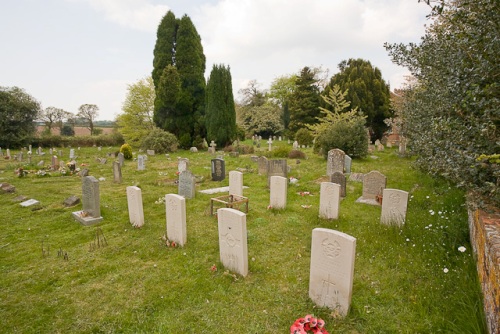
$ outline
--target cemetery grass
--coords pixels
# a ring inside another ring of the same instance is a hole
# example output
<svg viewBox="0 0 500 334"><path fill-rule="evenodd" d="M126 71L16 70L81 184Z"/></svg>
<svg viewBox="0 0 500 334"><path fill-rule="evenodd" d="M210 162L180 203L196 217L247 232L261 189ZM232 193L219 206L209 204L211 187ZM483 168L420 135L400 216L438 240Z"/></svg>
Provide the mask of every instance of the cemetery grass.
<svg viewBox="0 0 500 334"><path fill-rule="evenodd" d="M307 160L288 159L292 176L299 180L298 185L289 185L286 210L268 209L269 197L265 177L257 174L257 166L247 154L237 158L226 155L226 180L219 182L210 181L210 156L207 152L193 153L183 150L170 155L170 160L164 155L148 156L145 171L137 171L136 161L126 161L122 169L123 183L113 183L111 158L106 165L95 161L118 148L82 148L78 153L78 164L85 163L93 176L106 178L100 184L101 213L103 222L95 226L83 226L72 219L71 212L81 210L81 204L71 208L64 207L62 201L72 195L82 196L80 177L52 172L50 176L38 177L33 172L19 179L14 170L22 165L27 170L37 171L36 163L42 158L33 157L33 165L23 165L13 161L0 160L0 182L7 182L16 186L16 194L0 194L0 308L2 333L21 333L288 333L290 325L298 318L311 313L325 320L329 333L485 333L481 296L468 230L464 194L452 185L423 174L411 168L411 159L398 157L393 149L374 153L377 158L355 159L352 164L352 173L365 173L375 169L387 176L387 187L408 191L410 195L406 225L400 228L380 225L380 207L355 203L362 190L362 183L347 181L347 198L341 202L339 220L318 219L320 181L327 181L325 160L306 148ZM210 198L224 194L206 195L197 192L195 198L187 200L187 244L182 248L167 247L161 238L165 233L165 205L162 200L166 193L177 193L177 157L189 157L191 171L204 179L197 186L197 190L228 186L227 172L244 168L244 194L250 201L247 219L249 264L249 276L242 277L224 269L219 260L217 219L209 214ZM309 272L312 228L332 228L357 238L352 303L348 315L342 319L331 309L316 307L308 297ZM142 188L145 224L141 229L133 228L128 219L126 188L129 184ZM20 195L39 200L39 206L23 208L13 199ZM108 244L90 249L99 228ZM69 149L62 149L67 160ZM254 155L270 154L264 150Z"/></svg>

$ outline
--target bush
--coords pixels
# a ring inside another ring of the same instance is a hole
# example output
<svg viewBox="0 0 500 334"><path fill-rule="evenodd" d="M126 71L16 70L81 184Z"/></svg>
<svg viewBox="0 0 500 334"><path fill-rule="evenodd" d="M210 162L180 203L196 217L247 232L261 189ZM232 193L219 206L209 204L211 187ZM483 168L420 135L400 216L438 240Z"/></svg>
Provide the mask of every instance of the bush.
<svg viewBox="0 0 500 334"><path fill-rule="evenodd" d="M329 150L336 148L343 150L348 155L352 158L365 157L368 152L368 139L364 124L364 120L352 123L344 122L339 122L331 125L321 132L318 136L316 143L317 147L322 150L322 154L326 159Z"/></svg>
<svg viewBox="0 0 500 334"><path fill-rule="evenodd" d="M310 131L304 128L302 128L298 130L295 135L295 140L301 145L312 145L313 141L313 137Z"/></svg>
<svg viewBox="0 0 500 334"><path fill-rule="evenodd" d="M145 139L142 141L141 148L145 150L153 150L157 153L162 153L173 152L177 150L179 144L177 139L174 135L169 132L162 130L158 128L154 128ZM190 144L190 137L189 142Z"/></svg>
<svg viewBox="0 0 500 334"><path fill-rule="evenodd" d="M293 159L305 159L306 157L305 153L299 150L291 150L289 154L288 153L288 158Z"/></svg>
<svg viewBox="0 0 500 334"><path fill-rule="evenodd" d="M272 156L278 158L286 158L288 157L291 150L291 148L287 146L280 146L272 150Z"/></svg>
<svg viewBox="0 0 500 334"><path fill-rule="evenodd" d="M125 143L120 148L120 153L123 153L125 159L130 160L131 160L133 156L132 151L132 149L130 145Z"/></svg>
<svg viewBox="0 0 500 334"><path fill-rule="evenodd" d="M184 149L189 149L191 146L191 137L189 133L183 133L179 138L178 144Z"/></svg>

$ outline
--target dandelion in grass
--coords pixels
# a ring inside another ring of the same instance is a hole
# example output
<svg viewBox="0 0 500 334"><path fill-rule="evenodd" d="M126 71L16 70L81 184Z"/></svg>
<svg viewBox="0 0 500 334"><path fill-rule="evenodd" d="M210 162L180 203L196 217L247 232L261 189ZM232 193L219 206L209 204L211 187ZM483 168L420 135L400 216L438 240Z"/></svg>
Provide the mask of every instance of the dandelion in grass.
<svg viewBox="0 0 500 334"><path fill-rule="evenodd" d="M449 269L445 267L443 270L443 271L445 274L449 272Z"/></svg>
<svg viewBox="0 0 500 334"><path fill-rule="evenodd" d="M466 249L464 246L460 246L459 248L458 246L458 250L463 253L464 251L465 253Z"/></svg>

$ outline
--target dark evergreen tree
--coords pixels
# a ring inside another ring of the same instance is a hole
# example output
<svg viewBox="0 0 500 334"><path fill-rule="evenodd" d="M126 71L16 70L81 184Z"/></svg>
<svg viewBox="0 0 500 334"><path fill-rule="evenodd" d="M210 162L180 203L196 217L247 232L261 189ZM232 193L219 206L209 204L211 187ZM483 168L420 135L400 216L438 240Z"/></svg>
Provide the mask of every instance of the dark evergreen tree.
<svg viewBox="0 0 500 334"><path fill-rule="evenodd" d="M393 112L390 105L390 91L389 86L382 78L381 71L377 68L372 66L370 62L362 59L351 59L347 61L343 61L338 65L340 72L334 75L325 89L323 93L326 97L334 85L338 85L342 91L348 91L346 100L350 102L352 108L358 108L363 114L367 116L367 125L370 129L372 140L380 139L387 128L384 120L392 116ZM322 107L329 108L325 105Z"/></svg>
<svg viewBox="0 0 500 334"><path fill-rule="evenodd" d="M152 76L155 87L159 87L159 83L165 67L169 65L175 65L175 43L178 25L178 23L173 12L169 11L163 18L157 30L157 38L154 50L153 69Z"/></svg>
<svg viewBox="0 0 500 334"><path fill-rule="evenodd" d="M289 109L290 117L289 129L294 132L303 127L307 124L311 125L317 123L317 118L320 114L320 93L318 85L317 86L318 81L314 72L308 67L304 67L296 80L296 87L290 99Z"/></svg>
<svg viewBox="0 0 500 334"><path fill-rule="evenodd" d="M232 81L230 72L230 68L223 65L214 65L207 83L206 96L206 127L208 140L214 140L218 146L224 146L232 142L236 137L236 116L234 100L232 90Z"/></svg>
<svg viewBox="0 0 500 334"><path fill-rule="evenodd" d="M172 133L178 137L180 134L179 129L176 123L181 116L176 108L179 100L181 83L180 81L180 77L176 68L172 65L167 65L164 69L159 82L157 92L155 99L155 102L153 118L154 123L160 128Z"/></svg>

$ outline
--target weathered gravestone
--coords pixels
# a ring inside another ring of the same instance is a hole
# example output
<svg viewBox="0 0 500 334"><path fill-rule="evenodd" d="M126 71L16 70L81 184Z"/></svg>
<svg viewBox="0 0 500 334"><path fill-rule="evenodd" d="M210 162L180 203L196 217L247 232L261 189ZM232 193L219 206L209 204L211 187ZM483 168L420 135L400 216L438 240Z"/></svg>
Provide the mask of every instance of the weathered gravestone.
<svg viewBox="0 0 500 334"><path fill-rule="evenodd" d="M9 150L7 147L6 152L6 156L9 160L11 157L10 148Z"/></svg>
<svg viewBox="0 0 500 334"><path fill-rule="evenodd" d="M73 159L75 159L75 151L74 149L70 149L70 154L69 158L72 160Z"/></svg>
<svg viewBox="0 0 500 334"><path fill-rule="evenodd" d="M113 170L114 182L119 183L123 182L122 181L122 175L121 166L119 162L118 161L114 161L113 164Z"/></svg>
<svg viewBox="0 0 500 334"><path fill-rule="evenodd" d="M408 202L408 192L396 189L383 189L383 196L381 218L381 223L388 225L395 225L400 226L404 224L406 218L406 214Z"/></svg>
<svg viewBox="0 0 500 334"><path fill-rule="evenodd" d="M356 241L354 237L338 231L322 228L314 228L312 234L311 259L310 267L309 296L314 303L321 307L327 307L337 311L339 315L344 316L348 313L350 306L352 294Z"/></svg>
<svg viewBox="0 0 500 334"><path fill-rule="evenodd" d="M124 155L121 151L119 154L118 152L118 161L120 165L120 167L123 167L125 158L124 159Z"/></svg>
<svg viewBox="0 0 500 334"><path fill-rule="evenodd" d="M77 211L72 213L73 217L82 224L87 226L95 224L101 222L103 218L101 217L100 210L100 204L99 181L93 176L87 176L82 178L82 211Z"/></svg>
<svg viewBox="0 0 500 334"><path fill-rule="evenodd" d="M40 204L41 203L37 200L33 199L28 199L30 200L27 200L19 204L23 207L26 207Z"/></svg>
<svg viewBox="0 0 500 334"><path fill-rule="evenodd" d="M345 155L345 161L344 168L344 172L347 174L351 173L352 158L348 155Z"/></svg>
<svg viewBox="0 0 500 334"><path fill-rule="evenodd" d="M148 155L154 156L155 154L155 150L148 150L146 151Z"/></svg>
<svg viewBox="0 0 500 334"><path fill-rule="evenodd" d="M137 170L141 170L139 171L145 170L145 159L143 155L138 155L137 161L138 165L137 166Z"/></svg>
<svg viewBox="0 0 500 334"><path fill-rule="evenodd" d="M338 219L339 214L340 200L340 185L336 183L328 182L321 182L320 191L320 200L319 217L326 219Z"/></svg>
<svg viewBox="0 0 500 334"><path fill-rule="evenodd" d="M213 140L212 140L210 144L210 147L208 148L208 152L212 154L215 154L216 152L216 146L217 146Z"/></svg>
<svg viewBox="0 0 500 334"><path fill-rule="evenodd" d="M190 150L190 152L195 153L199 152L198 151L197 147L191 147Z"/></svg>
<svg viewBox="0 0 500 334"><path fill-rule="evenodd" d="M185 158L179 158L178 161L178 172L180 173L184 171L189 169L189 159Z"/></svg>
<svg viewBox="0 0 500 334"><path fill-rule="evenodd" d="M327 161L327 176L329 176L333 174L333 172L338 171L342 173L344 172L345 158L345 152L339 149L333 149L328 152Z"/></svg>
<svg viewBox="0 0 500 334"><path fill-rule="evenodd" d="M262 156L258 158L258 174L263 175L267 175L268 169L268 160L266 157Z"/></svg>
<svg viewBox="0 0 500 334"><path fill-rule="evenodd" d="M80 198L74 195L72 195L64 200L63 205L66 207L71 207L76 205L80 203Z"/></svg>
<svg viewBox="0 0 500 334"><path fill-rule="evenodd" d="M274 209L285 209L287 201L287 193L288 179L284 177L280 176L270 176L270 207Z"/></svg>
<svg viewBox="0 0 500 334"><path fill-rule="evenodd" d="M217 210L219 239L220 259L224 267L243 276L248 276L248 256L247 239L246 214L237 210L230 208L222 208Z"/></svg>
<svg viewBox="0 0 500 334"><path fill-rule="evenodd" d="M287 160L285 159L273 159L268 161L268 169L267 173L268 179L268 187L270 182L270 178L273 176L280 176L286 178L287 178L288 171Z"/></svg>
<svg viewBox="0 0 500 334"><path fill-rule="evenodd" d="M346 177L343 173L336 171L330 177L330 182L338 184L340 187L340 196L342 197L346 197Z"/></svg>
<svg viewBox="0 0 500 334"><path fill-rule="evenodd" d="M181 172L179 176L178 189L178 193L179 195L189 199L195 197L195 178L193 174L188 170Z"/></svg>
<svg viewBox="0 0 500 334"><path fill-rule="evenodd" d="M379 199L381 198L383 191L386 187L386 177L378 171L371 171L363 176L363 186L362 197L358 198L356 202L374 205L380 205Z"/></svg>
<svg viewBox="0 0 500 334"><path fill-rule="evenodd" d="M130 223L135 227L142 227L144 224L144 215L142 197L142 192L140 188L135 186L128 186L126 189L129 217Z"/></svg>
<svg viewBox="0 0 500 334"><path fill-rule="evenodd" d="M399 143L399 148L398 150L400 155L405 155L406 153L406 138L402 137L401 136Z"/></svg>
<svg viewBox="0 0 500 334"><path fill-rule="evenodd" d="M57 170L59 168L59 164L58 157L56 156L52 156L51 161L51 167L53 170Z"/></svg>
<svg viewBox="0 0 500 334"><path fill-rule="evenodd" d="M232 195L243 196L243 173L238 171L230 171L229 174L229 195Z"/></svg>
<svg viewBox="0 0 500 334"><path fill-rule="evenodd" d="M212 180L215 181L221 181L225 179L225 161L222 159L217 158L211 160L211 172Z"/></svg>
<svg viewBox="0 0 500 334"><path fill-rule="evenodd" d="M168 240L176 242L178 245L183 246L187 242L186 221L186 211L185 198L181 196L174 194L165 194L166 218L166 226L167 236Z"/></svg>

